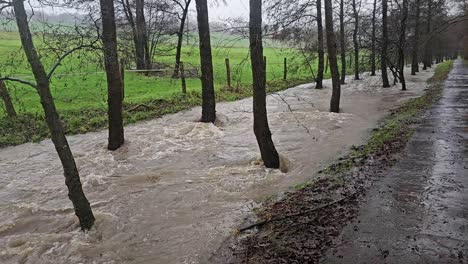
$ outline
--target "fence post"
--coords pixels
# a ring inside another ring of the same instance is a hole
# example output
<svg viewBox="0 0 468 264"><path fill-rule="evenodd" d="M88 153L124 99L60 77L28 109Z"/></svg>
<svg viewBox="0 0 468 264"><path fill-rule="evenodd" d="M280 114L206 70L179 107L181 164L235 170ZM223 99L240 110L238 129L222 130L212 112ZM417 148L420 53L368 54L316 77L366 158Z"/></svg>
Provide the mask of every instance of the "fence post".
<svg viewBox="0 0 468 264"><path fill-rule="evenodd" d="M120 61L120 69L122 84L122 102L124 101L125 95L125 81L124 83L125 77L125 60L122 58Z"/></svg>
<svg viewBox="0 0 468 264"><path fill-rule="evenodd" d="M184 64L181 60L179 64L180 75L182 86L182 93L185 94L186 94L187 90L186 89L186 82L185 75Z"/></svg>
<svg viewBox="0 0 468 264"><path fill-rule="evenodd" d="M231 85L231 74L230 63L229 58L226 58L225 60L226 70L227 81L227 85L230 89Z"/></svg>
<svg viewBox="0 0 468 264"><path fill-rule="evenodd" d="M284 72L283 79L286 80L287 80L287 59L285 56L284 61Z"/></svg>

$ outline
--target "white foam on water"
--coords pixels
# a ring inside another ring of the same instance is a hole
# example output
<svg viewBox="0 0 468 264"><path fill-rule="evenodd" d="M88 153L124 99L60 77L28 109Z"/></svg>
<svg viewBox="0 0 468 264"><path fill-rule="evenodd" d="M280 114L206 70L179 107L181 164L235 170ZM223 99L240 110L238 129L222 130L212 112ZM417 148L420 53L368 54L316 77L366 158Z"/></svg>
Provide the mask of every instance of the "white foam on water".
<svg viewBox="0 0 468 264"><path fill-rule="evenodd" d="M107 132L103 131L68 137L79 168L84 190L94 209L96 223L92 230L86 233L81 232L68 197L60 164L50 140L0 149L0 263L87 263L206 263L206 259L257 206L259 201L309 179L324 165L354 145L362 143L368 133L388 111L407 99L421 94L426 87L425 81L433 74L429 71L408 77L408 92L401 92L399 86L385 89L380 87L380 77L363 76L363 81L347 80L347 85L342 87L342 113L329 113L330 80L325 80L323 90L313 89L314 85L302 85L267 97L268 116L273 139L281 158L281 169L266 169L260 160L257 143L252 130L252 98L217 105L218 121L214 124L199 123L200 107L125 127L126 144L120 149L111 153L106 148Z"/></svg>

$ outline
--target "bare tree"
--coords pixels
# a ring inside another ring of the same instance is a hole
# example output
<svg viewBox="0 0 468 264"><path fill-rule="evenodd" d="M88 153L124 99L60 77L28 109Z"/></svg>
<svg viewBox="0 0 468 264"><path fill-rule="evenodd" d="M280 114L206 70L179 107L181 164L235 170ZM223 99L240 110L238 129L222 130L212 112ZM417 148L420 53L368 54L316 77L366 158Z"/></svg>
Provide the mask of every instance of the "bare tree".
<svg viewBox="0 0 468 264"><path fill-rule="evenodd" d="M249 27L250 33L250 53L252 66L253 86L253 99L254 131L264 164L268 168L279 168L280 164L279 156L272 140L268 122L266 106L266 80L265 63L263 55L262 32L262 0L250 0L250 23Z"/></svg>
<svg viewBox="0 0 468 264"><path fill-rule="evenodd" d="M406 82L404 74L405 60L405 55L406 33L407 22L408 12L408 0L403 0L402 5L402 16L400 26L400 32L398 50L398 63L399 75L399 79L402 85L402 90L406 90Z"/></svg>
<svg viewBox="0 0 468 264"><path fill-rule="evenodd" d="M180 9L181 14L177 13L178 18L180 22L179 28L177 32L178 41L177 42L176 53L175 66L173 74L173 78L178 78L179 74L179 66L181 59L181 53L183 41L183 35L189 9L191 2L191 0L172 0L181 10Z"/></svg>
<svg viewBox="0 0 468 264"><path fill-rule="evenodd" d="M375 76L376 74L376 14L377 4L377 0L374 0L373 2L372 17L372 26L371 45L371 76Z"/></svg>
<svg viewBox="0 0 468 264"><path fill-rule="evenodd" d="M140 64L141 69L151 69L151 61L149 48L148 43L147 29L145 17L145 0L135 0L136 21L136 27L138 43L138 47L139 53L144 53L139 55L137 58L137 65Z"/></svg>
<svg viewBox="0 0 468 264"><path fill-rule="evenodd" d="M463 45L464 49L463 47L464 56L463 54L465 60L468 60L468 4L465 0L463 8L464 10L464 15L466 19L464 23L464 40L462 40L464 44Z"/></svg>
<svg viewBox="0 0 468 264"><path fill-rule="evenodd" d="M117 50L117 43L115 19L114 3L113 0L100 0L102 23L102 37L104 56L108 90L108 122L109 126L108 149L111 150L115 150L121 147L124 143L124 134L122 110L122 100L123 84L120 71Z"/></svg>
<svg viewBox="0 0 468 264"><path fill-rule="evenodd" d="M337 62L337 50L336 39L333 27L333 10L331 0L325 0L325 14L327 42L328 59L329 61L332 78L332 95L330 105L330 111L338 113L340 110L340 99L341 91L339 74Z"/></svg>
<svg viewBox="0 0 468 264"><path fill-rule="evenodd" d="M173 34L176 30L177 26L177 20L172 11L176 7L168 0L158 0L154 1L148 1L145 3L148 37L149 54L147 57L150 61L149 63L152 67L152 62L155 56L166 55L173 50L172 44L173 42Z"/></svg>
<svg viewBox="0 0 468 264"><path fill-rule="evenodd" d="M420 1L422 0L416 0L415 3L416 12L415 17L414 36L414 40L412 50L412 58L411 75L416 75L417 72L419 72L419 53L418 55L419 49L419 40L420 12Z"/></svg>
<svg viewBox="0 0 468 264"><path fill-rule="evenodd" d="M5 106L5 110L9 118L13 118L17 116L17 114L12 101L10 95L6 86L3 80L0 80L0 96ZM1 74L0 77L1 79Z"/></svg>
<svg viewBox="0 0 468 264"><path fill-rule="evenodd" d="M127 20L132 30L133 42L134 42L135 56L136 65L138 70L142 70L151 68L151 61L150 50L148 44L148 39L146 22L144 14L144 10L145 4L144 0L137 0L133 3L128 0L121 0L120 3L122 6ZM135 15L132 10L134 6L135 10Z"/></svg>
<svg viewBox="0 0 468 264"><path fill-rule="evenodd" d="M424 47L424 49L423 70L425 70L430 67L432 66L431 42L432 41L426 41ZM430 36L432 28L431 22L432 24L432 11L433 1L431 0L427 0L427 4L428 6L427 10L426 25L426 34Z"/></svg>
<svg viewBox="0 0 468 264"><path fill-rule="evenodd" d="M340 11L339 15L340 25L340 38L341 66L341 77L340 81L341 84L345 84L346 76L346 52L345 33L344 12L344 0L340 0Z"/></svg>
<svg viewBox="0 0 468 264"><path fill-rule="evenodd" d="M22 46L32 70L35 79L35 83L7 77L1 78L4 80L17 81L34 87L37 91L45 114L46 122L49 128L51 134L51 138L62 164L65 178L65 182L68 188L68 196L72 202L82 230L88 230L93 226L95 219L88 201L83 191L78 171L71 149L65 136L64 129L59 117L50 89L50 79L53 73L60 63L67 55L71 54L71 52L64 54L52 68L48 74L46 72L35 47L28 22L28 17L24 5L24 0L15 0L7 3L13 6L16 22L20 36Z"/></svg>
<svg viewBox="0 0 468 264"><path fill-rule="evenodd" d="M382 0L382 31L381 50L381 54L380 58L381 62L381 68L383 87L385 88L390 87L390 86L387 73L387 47L388 39L387 18L387 11L388 5L387 0Z"/></svg>
<svg viewBox="0 0 468 264"><path fill-rule="evenodd" d="M352 4L354 21L353 41L354 47L354 58L355 62L354 64L355 80L359 80L360 79L359 74L359 42L358 38L359 30L359 15L357 7L356 0L352 0Z"/></svg>
<svg viewBox="0 0 468 264"><path fill-rule="evenodd" d="M322 0L316 0L316 10L317 14L316 17L317 25L318 47L318 67L316 81L316 89L322 89L323 87L324 64L324 46L323 35L322 14L322 6L321 4Z"/></svg>
<svg viewBox="0 0 468 264"><path fill-rule="evenodd" d="M201 122L214 122L216 119L216 107L214 87L213 76L212 51L211 46L209 22L207 0L196 0L197 17L198 25L201 71L202 93L202 115Z"/></svg>

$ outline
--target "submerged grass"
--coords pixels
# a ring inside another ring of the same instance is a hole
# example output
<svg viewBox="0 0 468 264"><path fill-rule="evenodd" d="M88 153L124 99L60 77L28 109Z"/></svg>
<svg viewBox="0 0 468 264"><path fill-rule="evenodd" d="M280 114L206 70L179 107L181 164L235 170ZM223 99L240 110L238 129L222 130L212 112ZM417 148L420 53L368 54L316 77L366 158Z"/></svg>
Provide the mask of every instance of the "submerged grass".
<svg viewBox="0 0 468 264"><path fill-rule="evenodd" d="M379 154L384 154L388 146L395 142L406 142L411 136L414 131L412 125L416 122L416 118L426 109L432 105L435 101L439 99L442 90L443 84L453 66L453 61L447 61L438 65L433 76L428 80L429 88L425 94L417 98L411 99L402 106L392 112L380 128L374 129L368 142L364 145L352 148L349 154L341 158L335 163L322 170L321 173L335 175L343 173L360 164L368 157Z"/></svg>

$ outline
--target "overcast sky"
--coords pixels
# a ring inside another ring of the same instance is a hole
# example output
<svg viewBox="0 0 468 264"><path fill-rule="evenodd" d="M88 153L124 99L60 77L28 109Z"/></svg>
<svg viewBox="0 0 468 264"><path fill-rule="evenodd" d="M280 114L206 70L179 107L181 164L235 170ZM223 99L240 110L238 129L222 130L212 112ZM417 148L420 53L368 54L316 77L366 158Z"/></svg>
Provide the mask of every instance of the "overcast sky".
<svg viewBox="0 0 468 264"><path fill-rule="evenodd" d="M225 18L240 17L248 18L249 6L249 0L223 0L227 3L225 5L222 0L217 0L218 4L209 4L209 10L210 20L215 21L221 21L225 19ZM48 13L69 13L70 11L69 9L55 8L48 7L42 8L38 5L37 0L33 0L31 2L36 9L41 9ZM191 13L196 14L195 1L192 1L191 8ZM212 2L216 2L214 0L210 0L208 2Z"/></svg>
<svg viewBox="0 0 468 264"><path fill-rule="evenodd" d="M215 20L223 20L223 18L230 17L242 17L247 18L248 16L249 4L249 0L226 0L227 4L223 4L223 3L214 6L210 6L209 12L210 14L210 19ZM221 2L223 1L218 1Z"/></svg>

